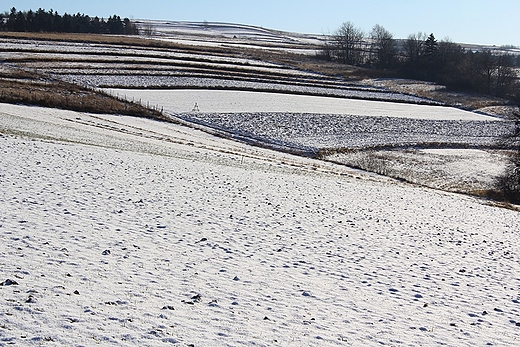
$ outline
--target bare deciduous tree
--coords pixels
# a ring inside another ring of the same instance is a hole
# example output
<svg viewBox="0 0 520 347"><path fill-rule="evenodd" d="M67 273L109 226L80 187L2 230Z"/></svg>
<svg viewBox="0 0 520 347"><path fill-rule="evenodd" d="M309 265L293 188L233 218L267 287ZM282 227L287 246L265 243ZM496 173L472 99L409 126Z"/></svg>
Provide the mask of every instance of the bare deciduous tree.
<svg viewBox="0 0 520 347"><path fill-rule="evenodd" d="M495 96L507 96L511 92L515 82L517 78L517 75L514 69L514 64L513 57L510 55L505 54L497 56L497 66L495 72Z"/></svg>
<svg viewBox="0 0 520 347"><path fill-rule="evenodd" d="M517 78L514 68L514 58L510 55L504 54L498 55L489 50L482 50L484 51L472 53L467 69L467 75L470 75L473 79L476 89L487 94L502 97L506 97L514 92L514 84Z"/></svg>
<svg viewBox="0 0 520 347"><path fill-rule="evenodd" d="M376 24L373 28L370 33L370 58L371 62L375 67L384 69L389 68L393 66L395 62L397 54L397 46L392 34L382 26Z"/></svg>
<svg viewBox="0 0 520 347"><path fill-rule="evenodd" d="M154 28L153 24L149 21L146 21L142 23L142 28L141 26L142 34L143 34L150 37L154 35Z"/></svg>
<svg viewBox="0 0 520 347"><path fill-rule="evenodd" d="M335 58L346 64L359 65L363 63L363 50L365 35L361 29L356 28L352 22L345 22L332 36Z"/></svg>
<svg viewBox="0 0 520 347"><path fill-rule="evenodd" d="M424 53L424 44L427 38L425 33L419 32L416 34L412 34L408 36L404 43L403 49L404 49L405 60L407 64L413 67L418 67L422 56Z"/></svg>
<svg viewBox="0 0 520 347"><path fill-rule="evenodd" d="M465 54L464 50L460 45L453 43L449 38L445 38L438 42L434 62L434 70L436 74L436 81L442 84L453 86L460 86L465 77L461 76Z"/></svg>

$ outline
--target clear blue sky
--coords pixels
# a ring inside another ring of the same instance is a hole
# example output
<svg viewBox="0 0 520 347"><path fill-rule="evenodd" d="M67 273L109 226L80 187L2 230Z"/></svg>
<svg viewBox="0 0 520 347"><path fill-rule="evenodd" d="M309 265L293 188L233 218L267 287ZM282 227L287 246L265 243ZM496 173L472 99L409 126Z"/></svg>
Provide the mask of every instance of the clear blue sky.
<svg viewBox="0 0 520 347"><path fill-rule="evenodd" d="M410 34L419 32L432 33L439 39L448 37L454 42L504 45L509 43L520 47L520 0L278 0L80 0L23 0L9 1L3 0L1 11L7 11L13 6L20 10L38 9L55 10L62 14L66 12L70 14L81 13L92 16L107 17L114 14L132 19L151 19L228 22L261 26L266 28L305 33L333 33L343 22L350 21L367 33L376 24L380 24L394 34L395 38L405 38Z"/></svg>

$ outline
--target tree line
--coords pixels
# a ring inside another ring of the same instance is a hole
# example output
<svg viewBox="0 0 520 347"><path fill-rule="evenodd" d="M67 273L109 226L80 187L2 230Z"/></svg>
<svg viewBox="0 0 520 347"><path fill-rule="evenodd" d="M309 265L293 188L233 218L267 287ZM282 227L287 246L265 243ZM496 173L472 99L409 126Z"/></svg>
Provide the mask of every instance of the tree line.
<svg viewBox="0 0 520 347"><path fill-rule="evenodd" d="M436 82L453 89L475 92L509 99L520 103L520 81L517 72L520 66L520 56L486 49L475 50L467 49L446 39L438 41L433 34L427 35L421 32L409 35L405 40L396 40L391 33L380 25L375 25L367 35L350 22L346 22L331 35L322 53L322 58L346 64L373 69L384 70L388 75ZM514 203L520 203L520 114L515 114L514 123L514 132L504 139L503 147L511 150L511 156L504 174L496 179L496 187L501 198Z"/></svg>
<svg viewBox="0 0 520 347"><path fill-rule="evenodd" d="M10 11L0 14L0 31L35 32L83 33L106 34L122 34L131 35L138 34L137 26L127 18L122 19L116 15L110 16L107 20L97 17L91 17L87 15L78 13L74 15L66 14L61 15L56 11L51 10L47 11L41 8L36 11L18 11L13 7Z"/></svg>
<svg viewBox="0 0 520 347"><path fill-rule="evenodd" d="M427 35L421 32L409 35L406 39L402 40L395 39L391 33L380 25L375 25L368 34L357 28L350 22L346 22L331 35L322 53L322 57L326 59L352 65L388 71L398 77L418 79L436 82L451 88L470 91L494 96L520 100L520 85L515 68L520 67L520 55L515 55L503 53L499 54L488 49L477 50L468 50L447 39L438 41L433 34Z"/></svg>

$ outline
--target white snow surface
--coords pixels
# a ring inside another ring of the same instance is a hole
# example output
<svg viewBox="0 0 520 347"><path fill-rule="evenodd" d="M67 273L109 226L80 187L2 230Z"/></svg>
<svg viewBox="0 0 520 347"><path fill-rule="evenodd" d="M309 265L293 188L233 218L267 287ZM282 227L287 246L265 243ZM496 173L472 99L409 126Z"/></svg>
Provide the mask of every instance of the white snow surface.
<svg viewBox="0 0 520 347"><path fill-rule="evenodd" d="M327 39L324 35L306 34L282 31L264 28L250 25L231 23L174 21L141 20L136 22L141 29L152 29L154 39L158 39L190 45L203 46L239 47L266 50L281 50L293 53L315 55L321 48Z"/></svg>
<svg viewBox="0 0 520 347"><path fill-rule="evenodd" d="M334 165L237 144L176 125L135 118L97 115L0 104L0 346L164 346L377 346L384 345L517 346L520 338L520 262L519 212L492 206L475 198L416 187Z"/></svg>
<svg viewBox="0 0 520 347"><path fill-rule="evenodd" d="M341 114L363 116L386 116L417 119L442 120L482 120L496 121L497 119L493 117L451 107L447 107L378 101L340 98L319 96L246 91L214 90L207 89L199 90L188 89L178 90L113 89L104 89L112 94L131 100L140 100L151 105L156 105L174 113L192 111L196 102L199 112L214 113L277 112L298 113Z"/></svg>

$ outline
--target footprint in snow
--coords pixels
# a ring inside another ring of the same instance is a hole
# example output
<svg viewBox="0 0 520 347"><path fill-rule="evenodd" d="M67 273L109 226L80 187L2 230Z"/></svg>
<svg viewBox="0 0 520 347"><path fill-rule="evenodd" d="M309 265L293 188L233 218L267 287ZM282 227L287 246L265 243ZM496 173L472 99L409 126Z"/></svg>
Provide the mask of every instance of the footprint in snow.
<svg viewBox="0 0 520 347"><path fill-rule="evenodd" d="M200 294L196 294L196 295L190 298L193 300L199 302L203 299L202 298Z"/></svg>
<svg viewBox="0 0 520 347"><path fill-rule="evenodd" d="M8 279L0 283L0 286L7 286L14 285L18 285L18 283L17 282L13 280Z"/></svg>
<svg viewBox="0 0 520 347"><path fill-rule="evenodd" d="M183 300L180 302L187 304L193 305L197 302L200 302L202 300L202 296L199 294L197 294L191 297L191 301L187 301Z"/></svg>

